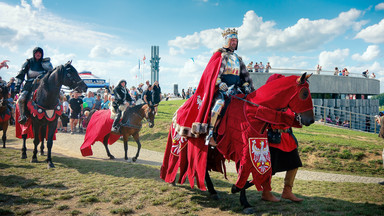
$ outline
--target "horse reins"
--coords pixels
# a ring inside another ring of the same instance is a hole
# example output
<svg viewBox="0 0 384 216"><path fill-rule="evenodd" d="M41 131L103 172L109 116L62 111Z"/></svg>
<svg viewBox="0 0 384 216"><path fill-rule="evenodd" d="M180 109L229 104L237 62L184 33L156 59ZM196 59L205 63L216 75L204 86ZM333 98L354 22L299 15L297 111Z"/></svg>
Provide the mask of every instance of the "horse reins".
<svg viewBox="0 0 384 216"><path fill-rule="evenodd" d="M235 98L241 100L254 106L258 107L261 106L257 104L247 100L243 98L239 97L235 95L232 96ZM295 116L295 120L299 122L300 126L304 125L302 123L302 118L300 113L294 113L296 114Z"/></svg>

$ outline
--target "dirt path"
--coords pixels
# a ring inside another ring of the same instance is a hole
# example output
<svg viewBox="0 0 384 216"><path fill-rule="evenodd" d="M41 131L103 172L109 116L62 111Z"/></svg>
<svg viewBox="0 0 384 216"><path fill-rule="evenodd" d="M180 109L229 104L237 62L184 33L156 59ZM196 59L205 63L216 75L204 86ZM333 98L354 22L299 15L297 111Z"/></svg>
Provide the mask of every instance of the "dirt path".
<svg viewBox="0 0 384 216"><path fill-rule="evenodd" d="M57 133L52 152L53 155L71 157L84 159L85 158L99 160L109 160L106 153L104 146L101 142L97 142L92 146L93 156L85 157L81 156L80 148L84 139L84 134ZM347 175L318 172L303 170L299 170L296 178L301 180L314 181L346 182L369 183L375 183L384 182L384 178L370 177ZM163 153L153 151L142 148L138 159L135 163L158 166L160 168L163 158ZM15 127L10 126L7 135L8 137L7 148L21 149L22 141L15 137ZM109 146L110 151L118 161L124 161L124 152L123 143L118 141L114 144ZM136 155L137 147L129 145L128 151L129 163L132 157ZM229 172L236 173L233 161L232 163L227 164L227 171ZM27 142L27 150L33 150L33 144L30 138ZM285 172L276 173L276 177L285 177ZM32 153L28 153L30 159Z"/></svg>

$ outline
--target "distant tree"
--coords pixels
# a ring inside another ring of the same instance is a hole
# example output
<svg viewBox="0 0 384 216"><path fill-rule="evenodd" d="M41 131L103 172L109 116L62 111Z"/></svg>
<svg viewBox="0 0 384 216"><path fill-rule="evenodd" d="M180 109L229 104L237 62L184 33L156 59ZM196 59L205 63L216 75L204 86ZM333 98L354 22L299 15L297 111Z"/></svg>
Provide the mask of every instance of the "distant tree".
<svg viewBox="0 0 384 216"><path fill-rule="evenodd" d="M372 97L372 99L378 99L379 101L379 105L382 106L384 105L384 93L382 93L378 95Z"/></svg>

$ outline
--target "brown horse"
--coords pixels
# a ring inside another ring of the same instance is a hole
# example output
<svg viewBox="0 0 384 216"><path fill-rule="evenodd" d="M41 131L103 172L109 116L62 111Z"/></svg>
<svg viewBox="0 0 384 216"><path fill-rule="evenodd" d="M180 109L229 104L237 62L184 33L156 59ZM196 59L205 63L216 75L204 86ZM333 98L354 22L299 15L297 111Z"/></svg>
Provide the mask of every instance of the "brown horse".
<svg viewBox="0 0 384 216"><path fill-rule="evenodd" d="M0 88L0 130L3 130L3 134L2 138L3 144L3 148L7 147L6 146L6 133L8 128L9 120L11 115L11 111L8 107L8 89L6 86L2 85Z"/></svg>
<svg viewBox="0 0 384 216"><path fill-rule="evenodd" d="M120 133L118 134L110 132L103 137L102 141L105 147L107 154L110 159L116 159L110 152L108 146L108 142L111 136L123 136L125 155L125 160L128 160L127 151L128 153L128 139L131 135L137 143L138 147L136 155L132 159L133 162L135 162L139 156L141 145L139 137L139 133L142 127L142 121L144 118L148 121L148 125L151 129L154 126L155 112L154 106L151 106L147 104L142 104L132 107L127 107L124 112L121 122L122 125L120 129ZM95 112L91 111L86 121L90 121L87 127L88 129L92 128L94 123L91 119ZM105 115L109 115L109 112L105 112L104 116ZM97 122L101 125L103 123Z"/></svg>

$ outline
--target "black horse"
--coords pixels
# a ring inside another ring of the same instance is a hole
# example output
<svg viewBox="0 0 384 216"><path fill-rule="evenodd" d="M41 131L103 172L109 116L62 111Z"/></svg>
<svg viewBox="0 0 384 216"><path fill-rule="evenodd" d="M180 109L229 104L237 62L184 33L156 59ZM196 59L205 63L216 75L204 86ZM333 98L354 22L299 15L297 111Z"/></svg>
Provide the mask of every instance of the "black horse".
<svg viewBox="0 0 384 216"><path fill-rule="evenodd" d="M86 84L80 78L76 69L71 64L71 60L65 64L57 67L42 78L39 85L36 90L32 100L28 105L28 109L30 113L30 117L32 120L32 125L34 137L34 148L32 160L31 162L37 162L37 147L40 141L45 137L47 138L47 148L48 150L46 162L48 163L48 168L54 168L51 157L51 151L53 144L53 139L57 126L57 121L62 112L59 100L60 96L60 92L62 85L68 86L71 89L81 92L86 92L87 88ZM22 155L26 155L26 151L25 142L23 142ZM47 136L44 135L46 131Z"/></svg>

